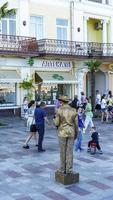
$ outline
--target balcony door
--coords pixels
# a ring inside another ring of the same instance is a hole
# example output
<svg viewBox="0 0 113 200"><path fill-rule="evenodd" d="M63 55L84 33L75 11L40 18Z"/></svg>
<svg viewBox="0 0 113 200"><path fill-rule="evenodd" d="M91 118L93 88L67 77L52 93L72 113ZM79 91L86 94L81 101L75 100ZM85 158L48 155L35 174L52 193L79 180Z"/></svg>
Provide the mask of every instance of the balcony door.
<svg viewBox="0 0 113 200"><path fill-rule="evenodd" d="M43 17L41 16L31 16L30 19L30 36L35 37L38 39L42 39L43 37Z"/></svg>
<svg viewBox="0 0 113 200"><path fill-rule="evenodd" d="M0 34L11 35L16 35L16 15L10 15L8 16L3 18L0 23Z"/></svg>
<svg viewBox="0 0 113 200"><path fill-rule="evenodd" d="M56 23L57 35L57 39L60 40L67 40L68 36L68 20L64 19L56 19Z"/></svg>

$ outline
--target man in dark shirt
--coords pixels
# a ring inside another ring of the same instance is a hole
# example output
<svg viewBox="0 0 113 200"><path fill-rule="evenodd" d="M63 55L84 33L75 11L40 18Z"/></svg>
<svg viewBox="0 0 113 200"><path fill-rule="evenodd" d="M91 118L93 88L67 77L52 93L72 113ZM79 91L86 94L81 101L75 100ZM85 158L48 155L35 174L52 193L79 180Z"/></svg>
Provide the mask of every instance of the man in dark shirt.
<svg viewBox="0 0 113 200"><path fill-rule="evenodd" d="M49 125L49 122L47 118L46 113L44 109L46 105L45 104L44 102L41 102L40 106L37 106L34 113L35 119L35 121L37 129L39 135L38 142L38 152L43 152L46 150L42 148L42 143L44 138L45 126L45 119Z"/></svg>

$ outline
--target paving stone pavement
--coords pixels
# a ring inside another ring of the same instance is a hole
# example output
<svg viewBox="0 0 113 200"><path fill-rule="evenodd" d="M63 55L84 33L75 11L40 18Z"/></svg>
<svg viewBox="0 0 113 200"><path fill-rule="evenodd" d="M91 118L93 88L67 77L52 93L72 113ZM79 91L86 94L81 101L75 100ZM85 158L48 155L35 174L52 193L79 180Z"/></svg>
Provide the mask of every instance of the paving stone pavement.
<svg viewBox="0 0 113 200"><path fill-rule="evenodd" d="M7 125L6 127L0 128L0 189L0 200L113 200L113 124L102 124L98 121L95 122L97 129L101 135L100 138L100 143L103 151L103 155L95 154L96 155L91 155L87 153L87 142L90 138L90 134L86 133L83 137L83 146L84 150L81 152L74 152L74 171L79 172L80 174L80 182L76 184L65 186L56 182L55 181L55 172L59 165L59 148L56 128L51 128L46 125L46 131L44 141L44 147L47 151L43 153L38 153L37 149L33 140L30 143L30 149L23 149L22 146L27 135L26 129L23 122L20 118L13 118L1 118L0 121L6 123Z"/></svg>

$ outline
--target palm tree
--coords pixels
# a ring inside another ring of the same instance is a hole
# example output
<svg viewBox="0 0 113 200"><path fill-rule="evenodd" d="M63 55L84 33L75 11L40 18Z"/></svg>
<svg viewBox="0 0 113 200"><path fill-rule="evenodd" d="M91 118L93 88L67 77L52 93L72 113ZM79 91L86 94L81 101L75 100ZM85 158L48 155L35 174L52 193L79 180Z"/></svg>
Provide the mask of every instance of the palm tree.
<svg viewBox="0 0 113 200"><path fill-rule="evenodd" d="M90 84L91 88L91 97L92 109L94 112L95 98L95 73L99 70L100 66L102 63L100 60L89 60L91 61L86 61L84 64L88 66L88 69L90 73L91 77L91 86Z"/></svg>
<svg viewBox="0 0 113 200"><path fill-rule="evenodd" d="M0 9L0 20L5 17L7 17L7 16L12 14L16 14L16 9L15 8L11 9L6 8L8 7L8 2L7 2L1 6Z"/></svg>

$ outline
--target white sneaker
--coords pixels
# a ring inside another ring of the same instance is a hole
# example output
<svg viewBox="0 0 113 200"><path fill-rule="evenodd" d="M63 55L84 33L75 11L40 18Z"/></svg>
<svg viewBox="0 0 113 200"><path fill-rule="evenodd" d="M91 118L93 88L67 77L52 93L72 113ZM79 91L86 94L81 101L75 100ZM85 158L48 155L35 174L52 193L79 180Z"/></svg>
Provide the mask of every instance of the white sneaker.
<svg viewBox="0 0 113 200"><path fill-rule="evenodd" d="M103 154L102 150L98 150L99 155L100 154Z"/></svg>
<svg viewBox="0 0 113 200"><path fill-rule="evenodd" d="M89 149L88 147L87 152L90 152L90 148Z"/></svg>
<svg viewBox="0 0 113 200"><path fill-rule="evenodd" d="M85 134L85 129L83 129L83 134Z"/></svg>

